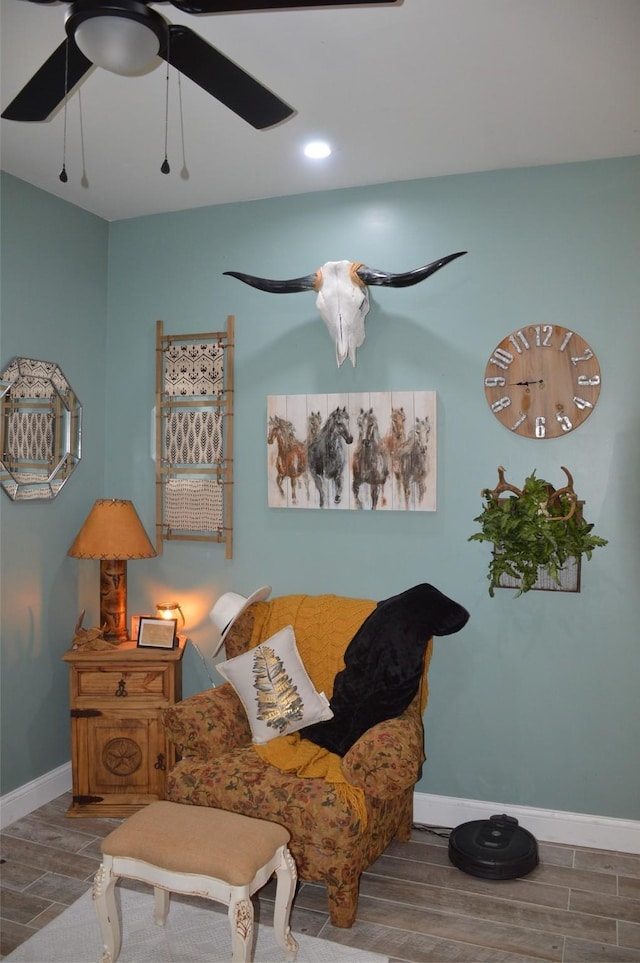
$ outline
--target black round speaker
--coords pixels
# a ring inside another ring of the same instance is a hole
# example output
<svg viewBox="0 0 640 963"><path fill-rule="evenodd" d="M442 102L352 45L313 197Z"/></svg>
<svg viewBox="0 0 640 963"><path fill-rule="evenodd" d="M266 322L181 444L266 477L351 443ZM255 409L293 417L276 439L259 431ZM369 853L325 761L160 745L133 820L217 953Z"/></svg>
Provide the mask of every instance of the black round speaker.
<svg viewBox="0 0 640 963"><path fill-rule="evenodd" d="M449 839L448 852L450 860L457 868L469 874L483 878L501 880L517 878L526 875L536 867L539 863L537 842L530 832L519 826L518 820L505 814L492 816L488 819L466 822L452 830Z"/></svg>

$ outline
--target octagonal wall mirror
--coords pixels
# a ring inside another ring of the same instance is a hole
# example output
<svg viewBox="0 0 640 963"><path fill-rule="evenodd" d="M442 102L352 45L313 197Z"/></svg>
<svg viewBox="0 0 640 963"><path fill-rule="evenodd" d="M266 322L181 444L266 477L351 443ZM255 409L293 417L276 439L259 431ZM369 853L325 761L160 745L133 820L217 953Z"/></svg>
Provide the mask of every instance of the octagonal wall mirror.
<svg viewBox="0 0 640 963"><path fill-rule="evenodd" d="M16 357L0 372L0 485L11 500L54 499L81 460L81 430L82 408L71 386L57 364L28 358Z"/></svg>

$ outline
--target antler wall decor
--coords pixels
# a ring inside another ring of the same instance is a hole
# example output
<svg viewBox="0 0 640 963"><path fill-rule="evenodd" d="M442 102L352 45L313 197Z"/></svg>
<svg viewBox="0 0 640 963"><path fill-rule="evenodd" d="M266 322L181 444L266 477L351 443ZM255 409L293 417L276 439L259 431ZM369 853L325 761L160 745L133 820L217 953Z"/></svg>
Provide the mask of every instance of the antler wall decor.
<svg viewBox="0 0 640 963"><path fill-rule="evenodd" d="M488 541L494 546L489 565L489 595L493 597L495 588L518 588L516 596L533 589L579 592L582 554L590 559L594 548L606 545L606 540L592 534L593 525L586 522L582 515L583 502L579 501L570 471L562 466L568 484L558 489L533 473L525 479L524 488L520 489L505 480L505 467L498 466L498 483L494 489L483 489L481 493L485 503L483 512L473 520L480 524L482 530L470 536L469 541ZM516 497L502 497L509 493Z"/></svg>
<svg viewBox="0 0 640 963"><path fill-rule="evenodd" d="M578 502L578 498L573 487L573 477L567 468L561 465L561 469L567 476L567 485L560 489L556 489L548 483L544 483L547 491L547 498L540 502L540 512L546 515L550 521L566 521L574 515ZM497 486L493 490L485 489L481 492L482 496L498 499L499 495L507 491L514 493L519 498L523 497L524 491L519 489L505 481L505 467L499 466L497 470L499 481ZM560 500L562 496L568 497L571 503L568 513L560 516L553 514L552 507L555 504L561 505Z"/></svg>

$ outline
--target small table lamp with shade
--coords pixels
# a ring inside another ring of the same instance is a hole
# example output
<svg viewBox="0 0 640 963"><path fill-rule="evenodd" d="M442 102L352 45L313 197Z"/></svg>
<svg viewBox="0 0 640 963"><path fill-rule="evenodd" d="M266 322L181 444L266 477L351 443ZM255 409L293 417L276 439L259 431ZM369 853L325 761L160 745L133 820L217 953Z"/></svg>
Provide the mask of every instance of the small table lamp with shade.
<svg viewBox="0 0 640 963"><path fill-rule="evenodd" d="M174 601L170 602L161 602L156 604L156 608L159 618L167 620L176 619L176 630L178 631L185 626L185 619L180 604ZM179 618L179 625L178 622L178 616Z"/></svg>
<svg viewBox="0 0 640 963"><path fill-rule="evenodd" d="M156 557L156 552L131 501L118 499L99 499L95 503L68 551L70 557L100 560L100 626L107 641L118 643L128 641L126 565L128 560Z"/></svg>

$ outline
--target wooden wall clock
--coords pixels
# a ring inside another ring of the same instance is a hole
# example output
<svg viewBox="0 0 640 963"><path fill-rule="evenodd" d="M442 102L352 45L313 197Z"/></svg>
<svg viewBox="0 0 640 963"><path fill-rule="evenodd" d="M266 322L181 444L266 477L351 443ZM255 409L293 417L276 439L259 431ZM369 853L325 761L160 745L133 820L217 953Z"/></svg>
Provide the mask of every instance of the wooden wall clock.
<svg viewBox="0 0 640 963"><path fill-rule="evenodd" d="M515 434L536 439L560 437L578 428L590 415L598 401L601 384L600 368L596 355L584 339L572 330L553 324L533 324L516 330L502 339L493 351L486 365L484 382L486 398L492 412L501 423Z"/></svg>

